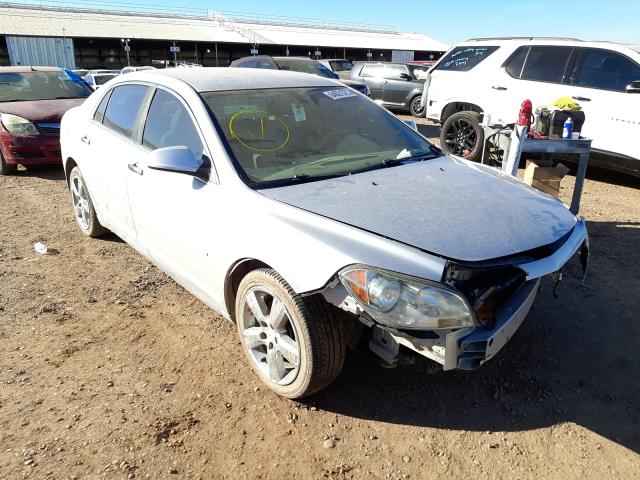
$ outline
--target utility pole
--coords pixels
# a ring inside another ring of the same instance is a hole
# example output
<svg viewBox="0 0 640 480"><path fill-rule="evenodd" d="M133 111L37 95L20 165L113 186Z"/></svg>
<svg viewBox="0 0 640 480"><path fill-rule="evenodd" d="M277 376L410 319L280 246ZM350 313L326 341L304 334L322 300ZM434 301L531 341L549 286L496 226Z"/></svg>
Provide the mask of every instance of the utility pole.
<svg viewBox="0 0 640 480"><path fill-rule="evenodd" d="M123 44L123 48L126 53L127 61L127 66L130 66L130 44L129 46L130 39L126 39L122 38L121 41L122 46Z"/></svg>

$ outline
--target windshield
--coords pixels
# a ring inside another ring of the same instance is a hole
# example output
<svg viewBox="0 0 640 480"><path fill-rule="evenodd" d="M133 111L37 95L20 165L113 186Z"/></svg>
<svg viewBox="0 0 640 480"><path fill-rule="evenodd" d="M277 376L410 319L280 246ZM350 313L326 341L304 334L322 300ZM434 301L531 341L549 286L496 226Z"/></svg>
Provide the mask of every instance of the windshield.
<svg viewBox="0 0 640 480"><path fill-rule="evenodd" d="M211 92L202 94L232 151L238 172L258 188L353 174L358 172L437 157L441 155L435 147L387 111L349 88L333 87L313 87Z"/></svg>
<svg viewBox="0 0 640 480"><path fill-rule="evenodd" d="M325 66L318 62L305 59L296 59L290 58L288 59L277 59L276 62L281 70L288 70L297 72L313 74L333 79L340 78Z"/></svg>
<svg viewBox="0 0 640 480"><path fill-rule="evenodd" d="M102 85L106 83L110 80L118 76L119 75L111 74L105 74L103 75L98 75L94 76L94 80L96 85Z"/></svg>
<svg viewBox="0 0 640 480"><path fill-rule="evenodd" d="M333 71L349 71L352 69L353 65L352 61L346 60L334 60L329 62Z"/></svg>
<svg viewBox="0 0 640 480"><path fill-rule="evenodd" d="M61 71L45 72L0 73L0 102L45 100L50 99L81 98L87 97L93 92L90 88L78 78L74 78L65 72Z"/></svg>

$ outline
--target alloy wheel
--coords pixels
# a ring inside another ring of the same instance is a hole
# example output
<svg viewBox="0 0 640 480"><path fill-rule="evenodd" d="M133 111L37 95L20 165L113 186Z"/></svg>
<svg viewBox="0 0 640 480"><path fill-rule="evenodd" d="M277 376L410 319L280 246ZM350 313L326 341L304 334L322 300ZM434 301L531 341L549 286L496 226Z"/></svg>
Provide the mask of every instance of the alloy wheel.
<svg viewBox="0 0 640 480"><path fill-rule="evenodd" d="M247 350L251 359L257 367L258 371L268 380L278 385L290 385L296 378L300 368L300 347L295 327L283 302L269 288L262 286L256 286L247 291L243 299L241 325L241 333L243 345Z"/></svg>
<svg viewBox="0 0 640 480"><path fill-rule="evenodd" d="M449 129L445 134L445 141L449 149L453 154L464 157L469 155L473 150L478 140L475 129L472 123L464 119L459 119L452 123Z"/></svg>
<svg viewBox="0 0 640 480"><path fill-rule="evenodd" d="M72 201L77 222L83 231L89 230L90 226L90 202L87 189L81 177L77 175L74 175L71 180L71 191Z"/></svg>

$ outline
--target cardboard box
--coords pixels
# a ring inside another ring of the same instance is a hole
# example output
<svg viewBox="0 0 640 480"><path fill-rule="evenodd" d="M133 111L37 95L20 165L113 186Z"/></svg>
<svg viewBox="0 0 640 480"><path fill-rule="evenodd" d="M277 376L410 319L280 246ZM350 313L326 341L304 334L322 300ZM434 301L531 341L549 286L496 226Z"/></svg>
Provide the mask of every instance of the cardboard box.
<svg viewBox="0 0 640 480"><path fill-rule="evenodd" d="M557 198L559 195L562 178L571 170L568 167L560 163L555 167L545 166L541 166L537 163L528 159L524 175L524 182L529 185Z"/></svg>

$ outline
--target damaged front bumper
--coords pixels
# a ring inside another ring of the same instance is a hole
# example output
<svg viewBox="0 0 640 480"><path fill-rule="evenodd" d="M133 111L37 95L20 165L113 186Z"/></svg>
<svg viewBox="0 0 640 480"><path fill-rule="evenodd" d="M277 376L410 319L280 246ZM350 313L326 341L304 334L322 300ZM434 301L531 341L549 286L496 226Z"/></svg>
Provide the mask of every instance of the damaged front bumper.
<svg viewBox="0 0 640 480"><path fill-rule="evenodd" d="M580 219L576 224L571 234L561 246L557 248L553 254L545 258L515 265L526 273L526 279L517 289L495 312L495 319L490 326L452 330L403 330L377 324L362 316L359 318L371 328L369 343L370 349L390 365L397 364L401 345L442 365L445 370L459 369L470 370L477 368L497 354L512 337L523 322L534 303L542 277L556 273L579 251L584 275L586 271L588 258L588 235L584 219ZM353 308L355 304L347 305L348 300L344 300L340 306L346 310ZM332 300L325 293L326 300Z"/></svg>

